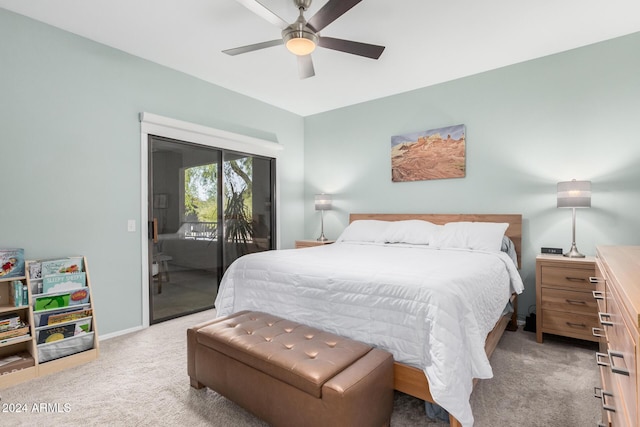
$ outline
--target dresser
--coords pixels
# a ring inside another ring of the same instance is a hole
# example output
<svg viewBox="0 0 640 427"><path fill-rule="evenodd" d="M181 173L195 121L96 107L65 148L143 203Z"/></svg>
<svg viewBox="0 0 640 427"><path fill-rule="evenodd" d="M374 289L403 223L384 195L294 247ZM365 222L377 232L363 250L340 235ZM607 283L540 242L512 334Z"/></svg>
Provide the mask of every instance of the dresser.
<svg viewBox="0 0 640 427"><path fill-rule="evenodd" d="M537 342L542 343L544 333L558 335L592 341L598 341L598 338L593 336L592 329L598 326L598 311L592 292L596 288L590 279L595 273L595 257L575 258L570 258L559 255L538 255L536 259L536 334Z"/></svg>
<svg viewBox="0 0 640 427"><path fill-rule="evenodd" d="M594 292L598 307L600 325L593 332L600 340L600 350L596 355L596 362L599 367L601 378L601 387L596 389L596 397L602 401L602 420L599 425L607 427L635 427L640 425L638 383L640 332L640 246L601 246L597 248L596 263L596 275L593 279L597 288Z"/></svg>

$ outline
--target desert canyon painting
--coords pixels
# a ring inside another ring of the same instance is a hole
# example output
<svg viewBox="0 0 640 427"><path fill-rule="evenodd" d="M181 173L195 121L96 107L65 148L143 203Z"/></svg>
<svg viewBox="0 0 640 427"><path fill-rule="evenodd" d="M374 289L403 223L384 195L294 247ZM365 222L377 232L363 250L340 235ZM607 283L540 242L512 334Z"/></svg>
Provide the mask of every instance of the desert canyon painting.
<svg viewBox="0 0 640 427"><path fill-rule="evenodd" d="M466 170L465 147L465 125L459 125L451 126L403 135L391 136L391 149L392 181L397 182L464 177Z"/></svg>

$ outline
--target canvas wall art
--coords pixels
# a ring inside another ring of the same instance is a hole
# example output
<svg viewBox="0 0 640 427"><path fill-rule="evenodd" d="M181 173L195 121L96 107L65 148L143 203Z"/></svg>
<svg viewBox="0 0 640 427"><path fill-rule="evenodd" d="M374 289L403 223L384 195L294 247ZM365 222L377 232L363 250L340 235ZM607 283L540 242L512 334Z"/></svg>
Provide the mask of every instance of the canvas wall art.
<svg viewBox="0 0 640 427"><path fill-rule="evenodd" d="M391 136L391 148L392 182L399 182L440 179L465 177L466 169L466 152L465 125L458 125L401 135Z"/></svg>

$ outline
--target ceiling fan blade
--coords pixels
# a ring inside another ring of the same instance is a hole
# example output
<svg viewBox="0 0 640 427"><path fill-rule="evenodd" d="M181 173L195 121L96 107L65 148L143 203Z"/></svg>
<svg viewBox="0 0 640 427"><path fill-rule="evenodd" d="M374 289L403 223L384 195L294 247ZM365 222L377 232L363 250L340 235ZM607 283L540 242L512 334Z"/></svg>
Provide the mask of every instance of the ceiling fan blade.
<svg viewBox="0 0 640 427"><path fill-rule="evenodd" d="M315 33L320 31L337 19L362 0L329 0L315 15L308 20L307 24Z"/></svg>
<svg viewBox="0 0 640 427"><path fill-rule="evenodd" d="M224 50L222 52L232 56L266 48L283 44L284 43L282 39L273 40L250 45Z"/></svg>
<svg viewBox="0 0 640 427"><path fill-rule="evenodd" d="M313 77L315 74L313 63L310 53L309 55L297 56L298 68L299 76L301 80L306 78Z"/></svg>
<svg viewBox="0 0 640 427"><path fill-rule="evenodd" d="M284 29L290 25L279 16L269 9L258 0L235 0L256 14L274 25L278 26L280 29Z"/></svg>
<svg viewBox="0 0 640 427"><path fill-rule="evenodd" d="M340 51L373 59L378 59L381 55L385 48L384 46L375 45L329 37L319 37L319 46L330 49Z"/></svg>

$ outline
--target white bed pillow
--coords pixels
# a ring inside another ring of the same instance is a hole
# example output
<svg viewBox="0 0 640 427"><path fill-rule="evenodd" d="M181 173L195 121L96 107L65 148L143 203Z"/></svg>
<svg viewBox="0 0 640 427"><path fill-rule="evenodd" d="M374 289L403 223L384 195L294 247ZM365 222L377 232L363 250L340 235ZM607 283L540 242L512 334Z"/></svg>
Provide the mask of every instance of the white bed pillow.
<svg viewBox="0 0 640 427"><path fill-rule="evenodd" d="M428 221L420 220L404 220L400 221L394 221L389 224L384 235L384 243L396 243L419 244L428 245L438 233L438 231L442 226L434 224Z"/></svg>
<svg viewBox="0 0 640 427"><path fill-rule="evenodd" d="M337 239L337 242L371 242L380 243L384 242L385 233L390 222L377 220L357 220L349 224Z"/></svg>
<svg viewBox="0 0 640 427"><path fill-rule="evenodd" d="M454 222L445 224L435 238L432 246L440 248L457 248L495 252L501 251L503 237L505 232L508 227L508 223L472 222Z"/></svg>

